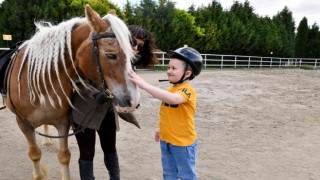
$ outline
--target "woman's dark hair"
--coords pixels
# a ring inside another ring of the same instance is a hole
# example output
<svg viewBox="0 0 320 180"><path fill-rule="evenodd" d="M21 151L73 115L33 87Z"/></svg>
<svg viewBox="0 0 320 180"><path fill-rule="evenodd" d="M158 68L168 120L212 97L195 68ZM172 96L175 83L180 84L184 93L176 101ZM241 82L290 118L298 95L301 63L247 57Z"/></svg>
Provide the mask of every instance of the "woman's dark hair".
<svg viewBox="0 0 320 180"><path fill-rule="evenodd" d="M131 31L132 36L136 38L136 39L140 39L144 40L144 44L142 48L138 54L140 56L140 60L134 63L133 65L139 65L143 67L153 66L158 63L158 61L156 57L153 52L154 52L156 48L154 40L152 33L149 32L145 29L139 26L135 25L130 25L128 26L130 33Z"/></svg>

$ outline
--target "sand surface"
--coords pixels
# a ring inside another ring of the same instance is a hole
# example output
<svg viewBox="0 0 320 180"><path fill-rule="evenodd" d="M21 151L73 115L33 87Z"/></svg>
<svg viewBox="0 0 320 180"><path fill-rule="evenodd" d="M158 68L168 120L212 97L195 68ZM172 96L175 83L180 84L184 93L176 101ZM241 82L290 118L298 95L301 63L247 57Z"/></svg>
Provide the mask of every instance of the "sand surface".
<svg viewBox="0 0 320 180"><path fill-rule="evenodd" d="M197 163L197 172L200 180L249 180L261 179L266 180L283 180L320 179L320 70L312 71L293 69L249 69L235 70L217 70L203 71L192 83L196 89L198 97L196 118L196 127L199 145ZM152 98L149 94L141 91L141 106L135 113L141 125L141 130L130 124L120 120L120 130L117 134L117 146L120 162L122 180L158 180L162 179L159 144L154 141L154 133L157 129L159 108L160 101ZM16 123L14 114L7 109L0 111L0 125L1 129L0 138L0 180L22 180L31 179L32 165L27 154L27 143ZM36 135L43 154L42 163L46 166L48 173L48 179L60 179L60 168L56 154L58 147L58 140L54 140L52 145L48 146L41 145L42 137ZM166 79L166 72L137 71L147 82L162 88L166 88L170 85L166 82L159 83L157 79ZM69 141L72 156L70 166L72 178L76 180L80 180L77 161L79 154L75 138L70 136ZM95 175L97 180L108 179L107 171L104 166L99 142L97 139L95 163ZM54 128L52 133L56 136Z"/></svg>

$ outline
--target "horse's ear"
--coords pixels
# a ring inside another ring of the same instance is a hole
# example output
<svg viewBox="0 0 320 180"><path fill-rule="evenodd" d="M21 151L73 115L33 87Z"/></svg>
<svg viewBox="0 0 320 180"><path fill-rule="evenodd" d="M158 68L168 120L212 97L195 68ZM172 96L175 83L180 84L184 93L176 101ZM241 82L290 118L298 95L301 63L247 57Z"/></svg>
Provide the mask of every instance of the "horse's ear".
<svg viewBox="0 0 320 180"><path fill-rule="evenodd" d="M103 21L98 13L95 11L87 4L85 8L85 11L86 17L88 21L95 31L98 33L101 31L101 26L103 22Z"/></svg>

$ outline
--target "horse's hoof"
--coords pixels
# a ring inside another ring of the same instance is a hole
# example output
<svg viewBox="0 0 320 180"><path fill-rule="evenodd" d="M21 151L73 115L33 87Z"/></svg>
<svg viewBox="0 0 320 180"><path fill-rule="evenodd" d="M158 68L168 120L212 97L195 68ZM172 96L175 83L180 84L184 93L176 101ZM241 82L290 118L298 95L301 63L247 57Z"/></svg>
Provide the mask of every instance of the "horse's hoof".
<svg viewBox="0 0 320 180"><path fill-rule="evenodd" d="M47 175L47 171L45 166L43 165L40 166L41 168L42 175L36 177L34 173L33 171L33 180L47 180L48 179Z"/></svg>

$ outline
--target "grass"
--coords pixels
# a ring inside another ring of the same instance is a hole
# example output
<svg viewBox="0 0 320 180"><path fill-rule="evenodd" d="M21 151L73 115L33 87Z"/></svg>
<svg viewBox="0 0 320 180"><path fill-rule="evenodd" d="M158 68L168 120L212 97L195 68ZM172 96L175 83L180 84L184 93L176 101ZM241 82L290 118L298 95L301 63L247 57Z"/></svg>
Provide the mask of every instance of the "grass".
<svg viewBox="0 0 320 180"><path fill-rule="evenodd" d="M309 70L315 70L315 67L311 65L302 65L301 64L300 69Z"/></svg>

